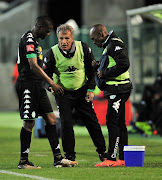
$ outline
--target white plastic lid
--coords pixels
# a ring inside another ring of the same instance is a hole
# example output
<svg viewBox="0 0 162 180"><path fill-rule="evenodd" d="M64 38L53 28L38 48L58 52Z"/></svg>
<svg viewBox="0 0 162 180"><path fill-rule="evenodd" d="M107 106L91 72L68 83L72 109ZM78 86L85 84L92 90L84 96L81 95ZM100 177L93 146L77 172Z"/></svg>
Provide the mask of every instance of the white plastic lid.
<svg viewBox="0 0 162 180"><path fill-rule="evenodd" d="M124 151L145 151L145 146L139 146L131 145L127 145L129 146L124 146Z"/></svg>

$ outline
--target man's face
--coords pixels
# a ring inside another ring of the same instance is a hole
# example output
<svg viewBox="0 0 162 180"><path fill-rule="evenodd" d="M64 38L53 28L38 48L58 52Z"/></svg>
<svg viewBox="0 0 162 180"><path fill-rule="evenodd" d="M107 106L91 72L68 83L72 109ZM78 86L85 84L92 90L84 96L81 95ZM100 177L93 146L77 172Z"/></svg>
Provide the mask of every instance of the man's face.
<svg viewBox="0 0 162 180"><path fill-rule="evenodd" d="M47 27L43 27L43 26L39 28L38 35L38 37L42 39L42 40L46 38L48 35L49 37L51 30L52 32L53 26L51 25Z"/></svg>
<svg viewBox="0 0 162 180"><path fill-rule="evenodd" d="M94 32L92 28L90 31L90 37L94 44L100 48L102 47L102 43L104 42L103 38L100 33Z"/></svg>
<svg viewBox="0 0 162 180"><path fill-rule="evenodd" d="M59 47L64 51L69 51L71 49L73 41L74 41L74 37L68 29L67 31L63 33L64 32L60 31L58 33L58 39Z"/></svg>

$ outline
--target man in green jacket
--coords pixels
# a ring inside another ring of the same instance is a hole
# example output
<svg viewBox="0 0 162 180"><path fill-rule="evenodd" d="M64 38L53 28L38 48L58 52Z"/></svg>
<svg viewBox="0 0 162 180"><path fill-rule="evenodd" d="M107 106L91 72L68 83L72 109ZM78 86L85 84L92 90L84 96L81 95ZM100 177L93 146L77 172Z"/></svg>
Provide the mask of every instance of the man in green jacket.
<svg viewBox="0 0 162 180"><path fill-rule="evenodd" d="M82 119L92 139L94 144L97 148L96 152L97 151L102 162L106 156L106 150L105 141L93 107L92 102L94 96L95 82L94 78L95 76L94 69L92 66L92 62L94 58L91 50L86 43L79 41L74 41L74 31L72 27L66 24L62 24L57 28L58 44L52 47L47 53L45 61L45 71L51 78L53 75L54 82L63 88L64 92L63 96L55 94L55 98L59 109L61 121L62 131L62 143L66 158L74 161L76 152L74 151L75 145L75 141L73 128L73 124L72 113L74 108L83 118Z"/></svg>
<svg viewBox="0 0 162 180"><path fill-rule="evenodd" d="M96 46L104 49L103 53L100 59L99 65L94 59L93 66L95 66L97 71L96 79L96 83L100 89L104 91L104 95L108 100L108 106L106 118L106 122L108 130L109 136L109 142L108 155L107 159L103 162L95 165L97 167L107 167L120 166L124 166L125 162L124 161L124 154L123 150L124 146L128 144L128 136L127 129L125 123L125 103L129 98L132 87L131 81L130 81L128 69L129 69L129 61L127 49L122 40L118 37L117 37L113 31L108 32L105 26L101 24L95 24L90 30L90 37ZM119 160L116 161L118 146L119 148Z"/></svg>

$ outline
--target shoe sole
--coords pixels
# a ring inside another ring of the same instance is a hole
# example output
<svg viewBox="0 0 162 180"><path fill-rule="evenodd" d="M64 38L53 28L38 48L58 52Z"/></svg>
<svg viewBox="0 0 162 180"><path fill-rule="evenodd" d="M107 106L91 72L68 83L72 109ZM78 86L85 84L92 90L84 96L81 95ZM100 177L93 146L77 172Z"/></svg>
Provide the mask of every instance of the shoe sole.
<svg viewBox="0 0 162 180"><path fill-rule="evenodd" d="M62 162L63 166L67 166L72 167L79 164L78 163L77 161L73 161L66 159L62 159L61 164Z"/></svg>
<svg viewBox="0 0 162 180"><path fill-rule="evenodd" d="M53 167L57 168L62 168L64 166L62 165L57 165Z"/></svg>
<svg viewBox="0 0 162 180"><path fill-rule="evenodd" d="M95 165L95 167L115 167L116 165L116 161L112 161L110 162L106 161Z"/></svg>
<svg viewBox="0 0 162 180"><path fill-rule="evenodd" d="M35 166L23 165L18 165L18 169L41 169L41 167L37 166L39 167Z"/></svg>
<svg viewBox="0 0 162 180"><path fill-rule="evenodd" d="M79 164L62 164L64 165L59 165L53 166L57 168L68 167L73 167Z"/></svg>
<svg viewBox="0 0 162 180"><path fill-rule="evenodd" d="M79 165L77 164L79 163L75 164L63 165L63 167L73 167L77 165Z"/></svg>
<svg viewBox="0 0 162 180"><path fill-rule="evenodd" d="M106 165L98 166L95 165L95 167L117 167L115 166L114 165L114 164L111 165L107 166Z"/></svg>
<svg viewBox="0 0 162 180"><path fill-rule="evenodd" d="M66 159L62 159L60 163L58 165L56 162L56 165L53 166L57 168L66 167L75 167L73 166L78 165L78 162L77 161L73 161ZM55 164L55 163L54 163L54 164Z"/></svg>
<svg viewBox="0 0 162 180"><path fill-rule="evenodd" d="M63 165L59 165L53 166L57 168L68 167L74 167L76 165L69 165L65 164Z"/></svg>

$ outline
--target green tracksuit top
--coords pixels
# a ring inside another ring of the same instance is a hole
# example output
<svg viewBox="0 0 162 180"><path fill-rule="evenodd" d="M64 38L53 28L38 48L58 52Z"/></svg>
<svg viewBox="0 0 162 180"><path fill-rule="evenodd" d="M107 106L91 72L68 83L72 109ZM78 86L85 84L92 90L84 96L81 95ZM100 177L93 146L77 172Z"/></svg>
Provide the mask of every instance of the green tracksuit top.
<svg viewBox="0 0 162 180"><path fill-rule="evenodd" d="M73 57L71 58L67 58L63 56L59 49L58 44L54 46L51 48L53 52L56 62L56 67L58 71L58 75L54 74L53 78L55 83L56 83L62 87L63 87L63 89L71 91L76 90L80 88L84 85L85 85L86 81L85 69L84 58L83 48L81 42L82 41L75 41L75 43L76 49Z"/></svg>

